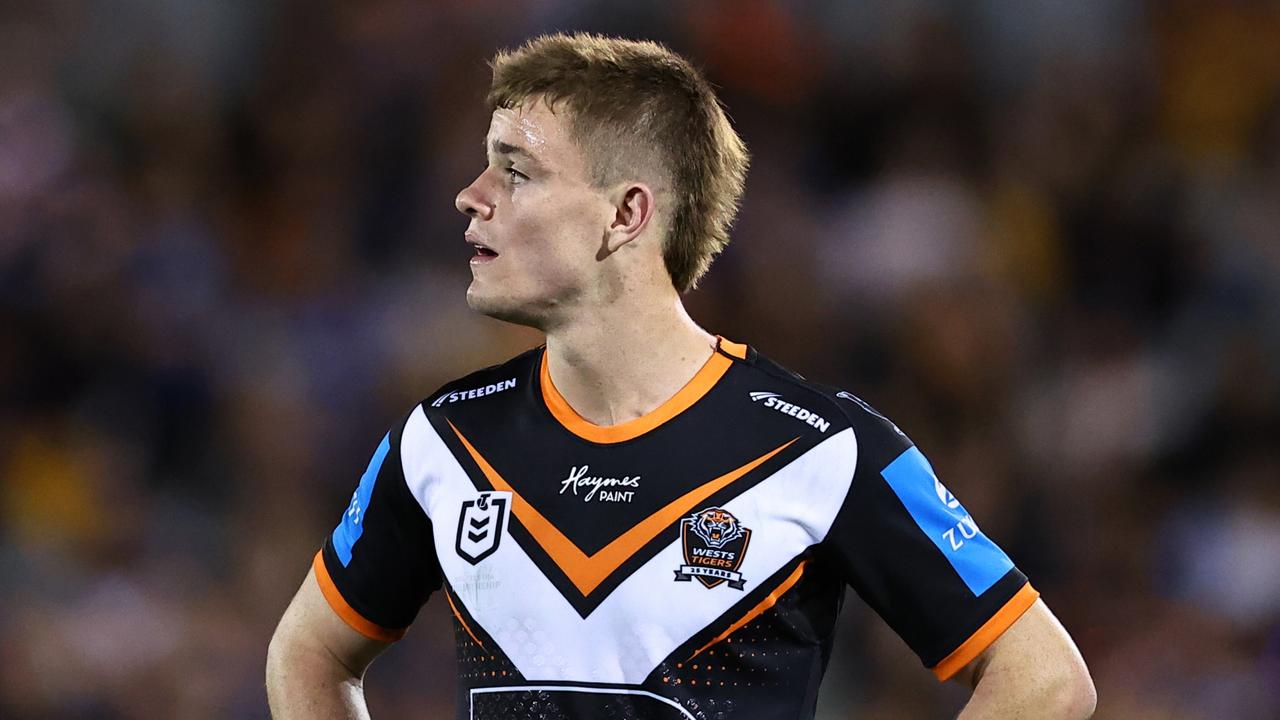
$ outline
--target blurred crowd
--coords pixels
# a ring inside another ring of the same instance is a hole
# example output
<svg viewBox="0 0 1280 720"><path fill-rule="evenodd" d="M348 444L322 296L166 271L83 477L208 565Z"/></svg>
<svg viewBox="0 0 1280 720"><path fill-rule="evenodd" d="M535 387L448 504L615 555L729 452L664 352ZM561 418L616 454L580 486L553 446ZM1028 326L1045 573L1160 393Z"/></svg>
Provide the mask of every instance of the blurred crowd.
<svg viewBox="0 0 1280 720"><path fill-rule="evenodd" d="M336 0L21 0L0 4L0 718L267 718L262 665L270 633L387 427L444 381L539 343L539 335L470 314L464 303L469 254L452 198L482 168L488 57L539 32L578 29L663 40L707 70L754 156L732 245L687 301L696 320L813 378L860 394L913 436L953 491L1029 576L1081 645L1100 692L1100 719L1280 718L1280 4L1264 0L1059 2L1055 0L703 0L696 2ZM819 718L944 718L961 707L965 690L940 684L851 592L819 708ZM452 718L454 659L448 611L433 597L410 634L372 667L366 690L375 717Z"/></svg>

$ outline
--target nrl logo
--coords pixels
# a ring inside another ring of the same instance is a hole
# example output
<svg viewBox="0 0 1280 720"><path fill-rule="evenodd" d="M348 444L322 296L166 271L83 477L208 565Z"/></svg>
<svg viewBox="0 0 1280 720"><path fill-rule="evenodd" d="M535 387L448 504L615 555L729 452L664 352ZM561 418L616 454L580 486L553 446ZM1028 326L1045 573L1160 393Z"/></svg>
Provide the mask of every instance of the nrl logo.
<svg viewBox="0 0 1280 720"><path fill-rule="evenodd" d="M738 571L745 555L752 531L743 527L736 517L722 508L710 507L699 511L681 521L681 536L685 564L675 571L675 581L690 581L695 577L709 589L726 582L733 589L744 590L745 580Z"/></svg>
<svg viewBox="0 0 1280 720"><path fill-rule="evenodd" d="M457 554L474 566L498 550L510 503L511 493L507 492L492 491L479 494L476 499L463 502L458 522L456 549Z"/></svg>

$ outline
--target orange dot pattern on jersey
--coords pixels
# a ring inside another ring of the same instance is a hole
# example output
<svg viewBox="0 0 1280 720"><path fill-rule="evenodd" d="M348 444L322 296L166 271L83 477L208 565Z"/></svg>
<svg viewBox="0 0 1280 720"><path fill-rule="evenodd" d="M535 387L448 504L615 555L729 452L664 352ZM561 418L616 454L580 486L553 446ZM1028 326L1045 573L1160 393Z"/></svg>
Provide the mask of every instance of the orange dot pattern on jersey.
<svg viewBox="0 0 1280 720"><path fill-rule="evenodd" d="M766 611L738 629L733 634L692 660L661 666L658 677L663 685L696 687L700 689L721 687L778 688L783 686L776 678L791 676L787 671L791 663L807 663L805 653L794 645L794 638L784 638L784 633L794 633L781 622L779 610L775 607Z"/></svg>

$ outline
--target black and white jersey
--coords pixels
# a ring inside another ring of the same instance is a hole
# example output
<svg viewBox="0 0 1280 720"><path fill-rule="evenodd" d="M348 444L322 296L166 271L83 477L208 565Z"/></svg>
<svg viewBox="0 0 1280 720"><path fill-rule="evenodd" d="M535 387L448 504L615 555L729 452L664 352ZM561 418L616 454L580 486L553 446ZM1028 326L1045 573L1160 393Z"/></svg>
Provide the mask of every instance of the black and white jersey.
<svg viewBox="0 0 1280 720"><path fill-rule="evenodd" d="M617 426L597 427L577 416L551 383L542 347L449 384L417 406L382 439L340 523L315 558L315 574L330 605L354 629L377 640L397 640L433 591L442 590L455 616L459 680L458 717L479 720L646 718L664 719L789 720L812 717L845 587L852 587L942 680L978 655L1034 602L1038 594L935 475L926 458L896 426L857 397L807 381L758 355L752 348L721 339L710 359L678 394L648 415Z"/></svg>

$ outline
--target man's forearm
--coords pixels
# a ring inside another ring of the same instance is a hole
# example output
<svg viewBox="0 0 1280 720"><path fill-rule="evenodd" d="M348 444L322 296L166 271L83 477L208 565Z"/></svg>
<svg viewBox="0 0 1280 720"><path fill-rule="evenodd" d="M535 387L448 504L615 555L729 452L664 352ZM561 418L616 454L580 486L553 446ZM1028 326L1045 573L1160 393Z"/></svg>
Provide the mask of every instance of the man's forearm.
<svg viewBox="0 0 1280 720"><path fill-rule="evenodd" d="M323 648L299 647L273 642L268 654L267 671L267 687L270 710L273 720L368 720L369 716L363 692L362 680Z"/></svg>

